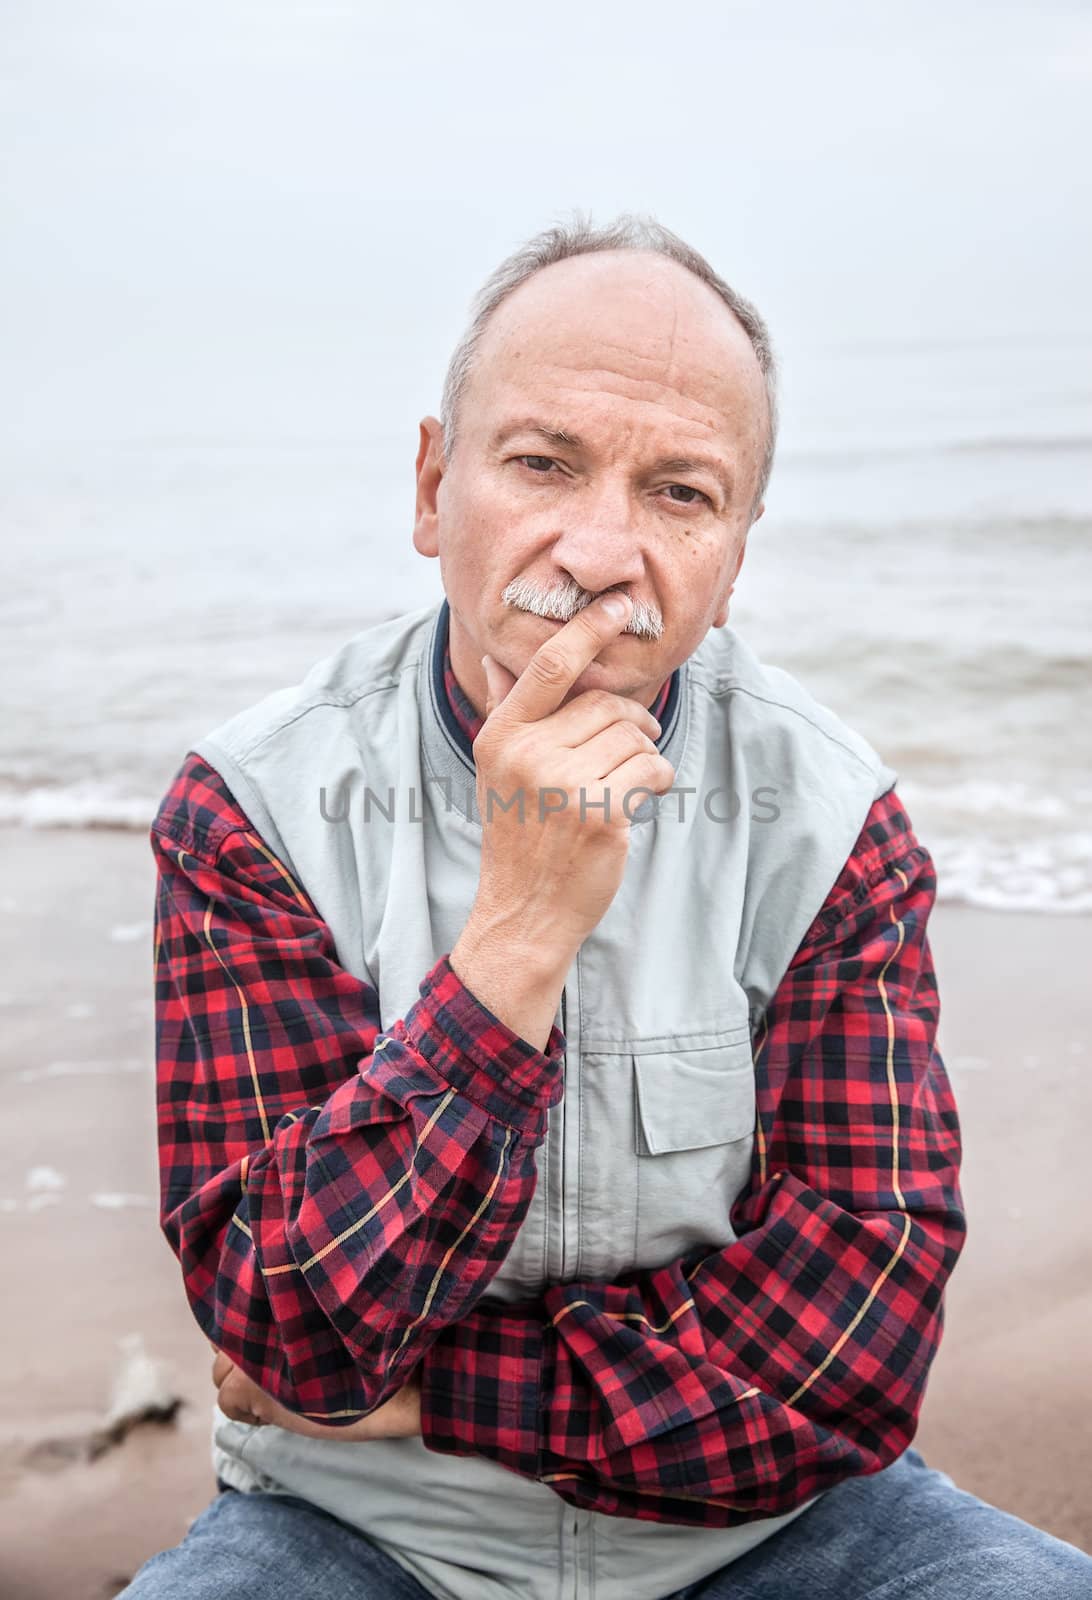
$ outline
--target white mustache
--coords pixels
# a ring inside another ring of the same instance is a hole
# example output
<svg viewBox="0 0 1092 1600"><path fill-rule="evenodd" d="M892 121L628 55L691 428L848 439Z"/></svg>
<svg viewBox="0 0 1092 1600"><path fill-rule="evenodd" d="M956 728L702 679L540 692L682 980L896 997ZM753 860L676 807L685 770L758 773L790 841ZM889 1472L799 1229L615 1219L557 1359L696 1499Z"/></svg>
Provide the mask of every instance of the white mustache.
<svg viewBox="0 0 1092 1600"><path fill-rule="evenodd" d="M567 622L598 597L574 583L562 583L546 590L530 579L517 579L508 584L501 595L502 603L551 620ZM654 607L642 601L633 600L633 613L629 622L621 632L652 640L660 638L663 631L662 614Z"/></svg>

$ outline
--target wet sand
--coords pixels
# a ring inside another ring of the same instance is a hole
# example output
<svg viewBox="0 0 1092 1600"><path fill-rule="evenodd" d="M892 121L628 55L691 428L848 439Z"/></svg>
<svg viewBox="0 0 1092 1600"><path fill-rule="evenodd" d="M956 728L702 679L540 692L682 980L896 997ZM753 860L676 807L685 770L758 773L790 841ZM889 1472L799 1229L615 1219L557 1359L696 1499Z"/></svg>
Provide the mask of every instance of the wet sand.
<svg viewBox="0 0 1092 1600"><path fill-rule="evenodd" d="M0 922L6 934L0 989L0 1058L8 1132L0 1157L0 1222L8 1265L0 1413L0 1594L9 1600L100 1600L117 1593L148 1556L177 1542L216 1491L210 1464L211 1353L186 1304L177 1264L158 1228L151 995L152 862L142 834L0 830L4 867ZM941 905L931 922L942 1004L940 1041L963 1119L969 1241L948 1289L945 1339L932 1372L916 1447L962 1487L1092 1553L1092 1246L1088 1130L1092 1123L1092 1050L1085 1027L1092 918L989 912ZM170 1422L143 1422L89 1460L127 1354L122 1341L135 1333L182 1404Z"/></svg>

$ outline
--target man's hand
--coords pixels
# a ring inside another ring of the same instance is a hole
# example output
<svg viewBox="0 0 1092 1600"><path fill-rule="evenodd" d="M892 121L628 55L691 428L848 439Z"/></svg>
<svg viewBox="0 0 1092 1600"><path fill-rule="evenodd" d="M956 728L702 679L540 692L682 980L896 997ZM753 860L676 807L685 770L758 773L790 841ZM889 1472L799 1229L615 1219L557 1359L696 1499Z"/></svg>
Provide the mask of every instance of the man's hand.
<svg viewBox="0 0 1092 1600"><path fill-rule="evenodd" d="M565 698L590 663L619 636L633 614L629 598L616 592L589 604L540 646L518 679L487 657L488 715L473 745L483 826L479 897L487 908L507 908L520 917L533 945L552 940L563 958L570 958L602 919L621 884L628 850L631 813L646 800L645 790L666 793L674 780L674 769L654 746L661 727L649 710L634 699L601 690L585 691L564 705ZM490 787L504 802L515 792L523 795L524 814L489 806ZM624 606L619 616L608 612L607 602Z"/></svg>
<svg viewBox="0 0 1092 1600"><path fill-rule="evenodd" d="M584 691L565 704L565 698L592 661L619 636L633 614L629 597L614 595L591 602L538 648L518 678L486 656L487 715L473 746L482 829L479 887L468 921L449 957L456 976L509 1027L540 1049L547 1040L565 976L579 948L605 914L621 884L627 859L632 816L651 792L662 796L674 784L675 769L655 748L661 727L648 709L633 699L603 690ZM623 612L612 616L605 601L622 598Z"/></svg>
<svg viewBox="0 0 1092 1600"><path fill-rule="evenodd" d="M412 1377L395 1396L360 1421L344 1426L320 1424L290 1411L271 1398L251 1379L241 1372L227 1356L217 1350L212 1370L213 1381L217 1388L219 1408L231 1419L253 1425L271 1424L305 1436L343 1442L420 1436L420 1387L418 1378Z"/></svg>

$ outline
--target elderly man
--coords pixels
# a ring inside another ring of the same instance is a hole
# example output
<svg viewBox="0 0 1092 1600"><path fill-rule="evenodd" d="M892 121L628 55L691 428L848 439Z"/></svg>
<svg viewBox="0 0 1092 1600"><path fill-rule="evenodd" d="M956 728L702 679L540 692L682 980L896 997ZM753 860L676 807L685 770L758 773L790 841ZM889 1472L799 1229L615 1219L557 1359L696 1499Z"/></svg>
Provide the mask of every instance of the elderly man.
<svg viewBox="0 0 1092 1600"><path fill-rule="evenodd" d="M879 755L785 672L763 665L726 622L750 527L762 514L776 433L775 369L765 323L693 250L655 222L626 217L602 230L580 220L534 237L487 281L448 373L441 413L421 422L414 545L440 562L445 602L364 630L308 675L212 732L187 758L155 819L161 1217L197 1321L215 1350L212 1448L218 1493L178 1547L151 1558L124 1593L136 1597L316 1596L660 1600L664 1597L1075 1596L1092 1592L1092 1559L957 1488L910 1447L943 1321L943 1290L964 1243L958 1111L935 1041L939 1005L926 930L936 879Z"/></svg>

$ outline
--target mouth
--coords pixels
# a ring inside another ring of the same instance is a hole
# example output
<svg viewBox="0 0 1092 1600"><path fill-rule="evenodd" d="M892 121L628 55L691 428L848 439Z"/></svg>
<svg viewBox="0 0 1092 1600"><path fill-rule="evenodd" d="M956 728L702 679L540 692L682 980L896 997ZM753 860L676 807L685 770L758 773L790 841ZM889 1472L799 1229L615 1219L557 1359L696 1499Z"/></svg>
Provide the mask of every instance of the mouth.
<svg viewBox="0 0 1092 1600"><path fill-rule="evenodd" d="M569 619L559 619L541 616L537 613L523 612L524 615L537 622L556 630L566 626ZM629 627L620 631L611 642L634 637Z"/></svg>

